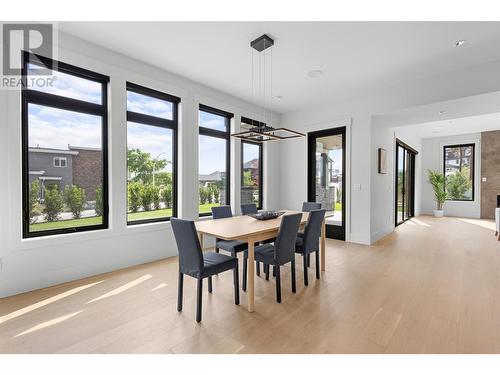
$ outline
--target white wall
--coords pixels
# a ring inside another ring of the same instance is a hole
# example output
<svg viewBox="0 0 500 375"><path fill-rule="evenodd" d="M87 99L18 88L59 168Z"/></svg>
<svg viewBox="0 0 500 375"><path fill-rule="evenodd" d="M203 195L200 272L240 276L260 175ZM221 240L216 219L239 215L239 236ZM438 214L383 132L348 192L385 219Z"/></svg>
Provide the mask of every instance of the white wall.
<svg viewBox="0 0 500 375"><path fill-rule="evenodd" d="M109 129L110 227L106 230L23 240L21 236L21 153L20 92L0 92L0 177L0 195L7 203L0 215L0 297L47 286L132 265L176 255L177 251L169 223L159 223L126 227L126 108L125 83L129 81L181 97L179 132L179 217L197 219L198 189L198 104L201 103L234 113L233 129L238 129L241 115L263 121L257 114L264 111L244 102L186 79L69 36L60 34L58 59L65 62L110 76L109 95L110 102ZM280 152L278 143L268 143L264 149L264 207L275 208L279 206L280 185L278 163ZM240 141L232 140L232 150L231 202L234 211L238 212L240 180L239 167ZM274 114L275 123L279 123L280 117Z"/></svg>
<svg viewBox="0 0 500 375"><path fill-rule="evenodd" d="M391 218L393 214L393 192L390 188L392 176L379 176L377 172L377 148L383 147L389 150L393 142L393 135L385 124L377 124L372 117L397 110L492 92L500 91L500 61L493 61L482 65L403 83L373 92L363 93L355 98L327 98L315 108L287 113L282 116L282 125L305 132L332 127L342 119L351 118L351 137L350 152L351 156L350 213L350 231L347 235L352 242L370 244L391 229ZM307 182L306 147L302 145L293 146L291 142L282 146L281 185L281 207L297 208L299 203L306 198ZM358 191L353 190L354 184L362 188Z"/></svg>
<svg viewBox="0 0 500 375"><path fill-rule="evenodd" d="M443 172L443 146L469 143L475 143L475 160L474 201L469 202L463 201L446 201L444 205L445 216L480 218L480 201L481 156L481 133L474 133L474 134L446 137L432 138L423 140L422 161L422 213L431 214L436 207L432 188L427 181L427 169L431 169Z"/></svg>

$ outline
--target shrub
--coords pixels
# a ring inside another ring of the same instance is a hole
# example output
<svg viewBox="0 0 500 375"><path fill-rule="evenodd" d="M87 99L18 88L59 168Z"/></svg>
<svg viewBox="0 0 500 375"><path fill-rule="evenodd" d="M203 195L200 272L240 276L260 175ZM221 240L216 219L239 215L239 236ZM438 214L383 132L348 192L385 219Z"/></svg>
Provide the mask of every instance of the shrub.
<svg viewBox="0 0 500 375"><path fill-rule="evenodd" d="M162 197L165 203L166 208L172 208L172 186L170 185L166 185L162 191Z"/></svg>
<svg viewBox="0 0 500 375"><path fill-rule="evenodd" d="M446 177L446 189L449 199L460 200L465 199L466 197L465 193L470 190L472 186L471 182L464 171L456 171L455 173L451 174Z"/></svg>
<svg viewBox="0 0 500 375"><path fill-rule="evenodd" d="M161 198L160 189L158 186L150 186L152 196L153 200L153 205L155 210L161 209L160 208L160 202Z"/></svg>
<svg viewBox="0 0 500 375"><path fill-rule="evenodd" d="M137 182L132 182L128 184L128 197L130 210L134 213L138 211L142 204L142 196L143 186L141 183Z"/></svg>
<svg viewBox="0 0 500 375"><path fill-rule="evenodd" d="M49 222L53 222L59 220L59 215L63 208L63 198L62 194L59 190L59 185L53 185L45 188L45 198L44 202L45 206L43 210L44 216L45 214L45 219Z"/></svg>
<svg viewBox="0 0 500 375"><path fill-rule="evenodd" d="M38 180L36 180L31 183L29 195L29 220L32 225L36 220L38 216L42 213L42 209L40 204L39 203L39 197L40 185Z"/></svg>
<svg viewBox="0 0 500 375"><path fill-rule="evenodd" d="M206 204L208 199L208 192L206 187L200 186L199 189L200 203L202 204Z"/></svg>
<svg viewBox="0 0 500 375"><path fill-rule="evenodd" d="M74 219L79 219L86 203L86 199L85 190L81 188L76 185L66 185L64 192L64 201L67 207L72 214Z"/></svg>
<svg viewBox="0 0 500 375"><path fill-rule="evenodd" d="M220 203L220 190L218 186L214 185L211 186L211 187L213 198L214 203Z"/></svg>
<svg viewBox="0 0 500 375"><path fill-rule="evenodd" d="M151 206L154 201L155 195L155 187L151 185L147 185L143 187L141 197L142 206L144 210L145 211L149 211L151 210Z"/></svg>
<svg viewBox="0 0 500 375"><path fill-rule="evenodd" d="M95 195L96 195L95 209L96 215L101 216L103 215L103 196L102 185L98 185L96 189Z"/></svg>

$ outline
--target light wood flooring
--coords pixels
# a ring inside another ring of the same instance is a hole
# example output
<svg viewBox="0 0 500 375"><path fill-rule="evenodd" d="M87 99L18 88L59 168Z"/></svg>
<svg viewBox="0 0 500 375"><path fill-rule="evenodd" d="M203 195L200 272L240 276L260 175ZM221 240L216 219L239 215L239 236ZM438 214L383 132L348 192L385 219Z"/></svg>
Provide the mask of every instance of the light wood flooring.
<svg viewBox="0 0 500 375"><path fill-rule="evenodd" d="M195 280L185 277L184 312L176 312L177 274L177 258L172 258L11 297L0 300L0 352L5 353L500 353L500 244L494 236L494 225L491 221L450 218L437 219L422 216L398 227L394 233L370 247L327 240L326 269L320 281L314 278L314 263L310 270L310 283L308 287L303 286L301 257L297 256L297 294L290 293L289 266L282 273L283 302L275 303L274 279L267 282L261 277L256 278L256 313L249 313L246 308L246 294L241 292L241 306L233 305L232 272L214 278L214 293L210 295L204 290L202 324L195 323Z"/></svg>

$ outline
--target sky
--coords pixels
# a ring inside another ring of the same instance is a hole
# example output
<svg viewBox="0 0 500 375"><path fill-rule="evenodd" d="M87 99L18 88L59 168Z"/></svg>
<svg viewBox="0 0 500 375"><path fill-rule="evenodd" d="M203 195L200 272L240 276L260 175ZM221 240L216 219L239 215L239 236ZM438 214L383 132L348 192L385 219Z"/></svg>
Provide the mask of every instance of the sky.
<svg viewBox="0 0 500 375"><path fill-rule="evenodd" d="M100 148L102 143L101 126L101 118L97 116L84 114L32 104L28 107L29 123L28 139L30 147L54 148L68 150L68 145L84 147ZM129 122L127 122L127 147L140 149L151 154L151 157L172 161L172 131L168 129ZM56 79L53 87L37 88L42 91L98 104L101 104L101 84L95 82L59 72L54 72ZM199 174L209 174L216 171L226 171L226 140L217 138L200 135L199 140ZM127 96L127 110L172 120L173 103L128 91ZM199 111L199 125L208 128L221 131L226 131L226 122L224 117L206 112ZM244 160L246 162L258 157L258 147L245 147ZM171 164L165 169L171 171Z"/></svg>

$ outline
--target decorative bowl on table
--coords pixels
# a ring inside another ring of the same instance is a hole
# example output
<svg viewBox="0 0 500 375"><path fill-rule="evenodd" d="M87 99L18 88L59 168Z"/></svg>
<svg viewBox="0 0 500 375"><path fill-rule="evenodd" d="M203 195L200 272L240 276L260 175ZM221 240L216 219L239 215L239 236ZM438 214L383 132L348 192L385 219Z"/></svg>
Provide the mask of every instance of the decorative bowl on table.
<svg viewBox="0 0 500 375"><path fill-rule="evenodd" d="M273 210L269 211L264 211L254 214L249 214L248 216L252 217L258 220L268 220L277 218L285 213L284 211L276 211Z"/></svg>

